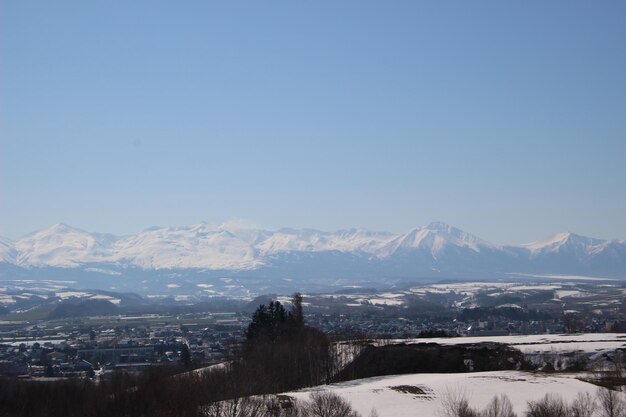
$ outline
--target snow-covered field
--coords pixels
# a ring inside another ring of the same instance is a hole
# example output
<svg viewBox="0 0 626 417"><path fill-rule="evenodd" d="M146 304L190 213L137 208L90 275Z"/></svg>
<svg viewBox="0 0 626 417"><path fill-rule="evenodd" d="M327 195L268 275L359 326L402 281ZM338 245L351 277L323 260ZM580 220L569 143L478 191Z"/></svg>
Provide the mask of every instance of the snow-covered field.
<svg viewBox="0 0 626 417"><path fill-rule="evenodd" d="M458 308L470 308L482 306L493 307L504 307L523 308L518 304L512 304L505 296L521 299L542 293L549 294L549 298L539 302L544 308L546 303L561 307L566 304L575 310L582 305L589 305L595 308L608 305L623 302L623 294L620 283L614 282L596 286L581 282L570 282L565 280L552 282L500 282L496 281L474 282L456 282L418 285L408 288L383 291L376 293L365 291L361 294L356 287L344 292L338 291L331 294L312 294L308 296L314 304L317 302L322 305L326 301L331 299L344 301L345 305L357 307L365 305L392 306L400 306L407 305L414 301L415 297L428 300L438 300L432 296L446 296L449 303ZM538 309L537 305L530 305L529 309ZM499 303L500 298L504 299Z"/></svg>
<svg viewBox="0 0 626 417"><path fill-rule="evenodd" d="M612 333L592 333L588 334L553 334L510 336L470 337L442 338L414 339L401 339L392 341L392 343L435 343L446 345L493 342L504 343L508 344L528 354L536 353L567 352L579 351L589 353L611 351L621 347L626 347L626 334ZM389 341L381 342L382 343L389 343Z"/></svg>
<svg viewBox="0 0 626 417"><path fill-rule="evenodd" d="M464 391L472 407L482 408L491 400L494 395L505 394L510 398L518 415L523 415L528 401L538 400L547 393L554 393L560 395L570 403L580 392L595 395L598 386L577 379L575 374L545 374L516 371L495 371L491 372L436 374L417 374L376 377L317 387L286 394L305 401L313 390L331 390L350 402L355 410L366 417L374 407L381 417L411 417L415 416L432 417L438 416L442 406L442 398L450 391Z"/></svg>

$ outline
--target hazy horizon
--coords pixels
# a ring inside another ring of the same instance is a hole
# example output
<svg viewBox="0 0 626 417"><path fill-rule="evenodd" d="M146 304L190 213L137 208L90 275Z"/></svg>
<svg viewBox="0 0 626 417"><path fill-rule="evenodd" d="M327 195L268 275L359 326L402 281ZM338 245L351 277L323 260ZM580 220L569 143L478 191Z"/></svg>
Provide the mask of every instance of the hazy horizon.
<svg viewBox="0 0 626 417"><path fill-rule="evenodd" d="M399 235L410 231L417 228L426 228L433 224L442 223L453 227L480 238L483 238L480 231L471 231L450 223L440 220L434 220L425 224L415 225L403 230L393 230L371 229L364 227L342 227L335 229L325 229L310 227L294 227L287 225L274 228L268 228L253 222L246 219L230 219L222 222L210 222L203 220L186 224L157 224L144 227L140 229L128 232L116 233L106 230L93 230L66 222L57 222L31 231L16 237L5 235L0 235L0 237L8 238L15 241L25 237L57 225L61 224L90 233L110 234L119 237L134 235L142 232L156 228L190 228L202 224L212 227L240 228L244 229L265 230L275 232L286 229L301 230L312 230L327 233L332 233L347 230L367 230L372 232L389 233ZM623 241L623 238L603 238L596 236L585 235L573 230L562 230L551 234L546 234L539 236L532 240L521 242L506 242L494 241L484 238L484 240L494 244L503 245L520 245L538 242L555 236L564 233L569 233L586 237L607 240L612 240Z"/></svg>

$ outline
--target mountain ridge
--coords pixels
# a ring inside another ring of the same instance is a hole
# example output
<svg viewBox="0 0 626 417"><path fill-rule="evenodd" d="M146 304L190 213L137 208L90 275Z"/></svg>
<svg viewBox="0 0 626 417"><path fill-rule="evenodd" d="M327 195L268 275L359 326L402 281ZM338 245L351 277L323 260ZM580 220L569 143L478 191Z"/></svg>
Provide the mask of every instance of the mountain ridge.
<svg viewBox="0 0 626 417"><path fill-rule="evenodd" d="M497 274L519 272L581 274L594 274L599 276L626 277L626 242L622 240L606 240L591 238L568 232L557 234L542 240L522 245L497 245L443 222L433 222L426 226L413 228L404 233L377 232L366 229L346 229L330 232L308 229L281 228L275 231L229 223L215 226L202 222L194 225L171 227L152 227L134 234L119 236L103 233L93 233L62 223L31 233L15 241L0 237L0 262L22 268L86 268L95 265L107 265L117 268L137 268L145 270L183 270L187 269L223 271L286 271L297 276L299 266L331 274L351 276L357 269L361 275L420 277L435 273L443 277L467 274Z"/></svg>

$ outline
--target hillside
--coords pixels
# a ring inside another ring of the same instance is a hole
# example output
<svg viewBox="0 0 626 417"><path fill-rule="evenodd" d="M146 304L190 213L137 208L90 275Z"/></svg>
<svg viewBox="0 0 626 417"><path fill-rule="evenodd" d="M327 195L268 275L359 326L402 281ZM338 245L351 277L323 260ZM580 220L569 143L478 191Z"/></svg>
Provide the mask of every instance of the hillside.
<svg viewBox="0 0 626 417"><path fill-rule="evenodd" d="M552 375L513 371L495 371L489 372L433 374L420 374L381 376L316 387L286 394L299 400L307 400L311 392L329 390L339 395L351 403L352 407L363 416L369 416L372 409L376 409L380 417L439 416L442 409L442 401L449 392L464 392L473 407L482 408L496 395L505 394L509 397L517 414L523 416L528 401L538 400L548 393L558 394L569 402L576 398L578 393L588 393L593 396L597 392L598 386L577 379L576 374L564 374Z"/></svg>

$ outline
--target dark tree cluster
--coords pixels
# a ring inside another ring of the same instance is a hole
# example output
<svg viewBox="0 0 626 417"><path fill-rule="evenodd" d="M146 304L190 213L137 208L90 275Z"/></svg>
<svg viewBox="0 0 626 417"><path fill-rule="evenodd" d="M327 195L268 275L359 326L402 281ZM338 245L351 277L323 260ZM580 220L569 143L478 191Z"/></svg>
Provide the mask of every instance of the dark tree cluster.
<svg viewBox="0 0 626 417"><path fill-rule="evenodd" d="M423 330L418 334L418 338L442 338L451 337L445 330L439 329L431 329L427 330Z"/></svg>
<svg viewBox="0 0 626 417"><path fill-rule="evenodd" d="M260 385L259 390L268 392L279 392L285 390L320 384L328 380L331 374L332 366L330 351L330 343L325 333L317 329L305 325L304 320L301 295L296 293L293 297L291 311L287 312L283 305L277 301L270 302L268 306L262 305L258 307L246 332L246 342L242 357L241 365L253 372Z"/></svg>

